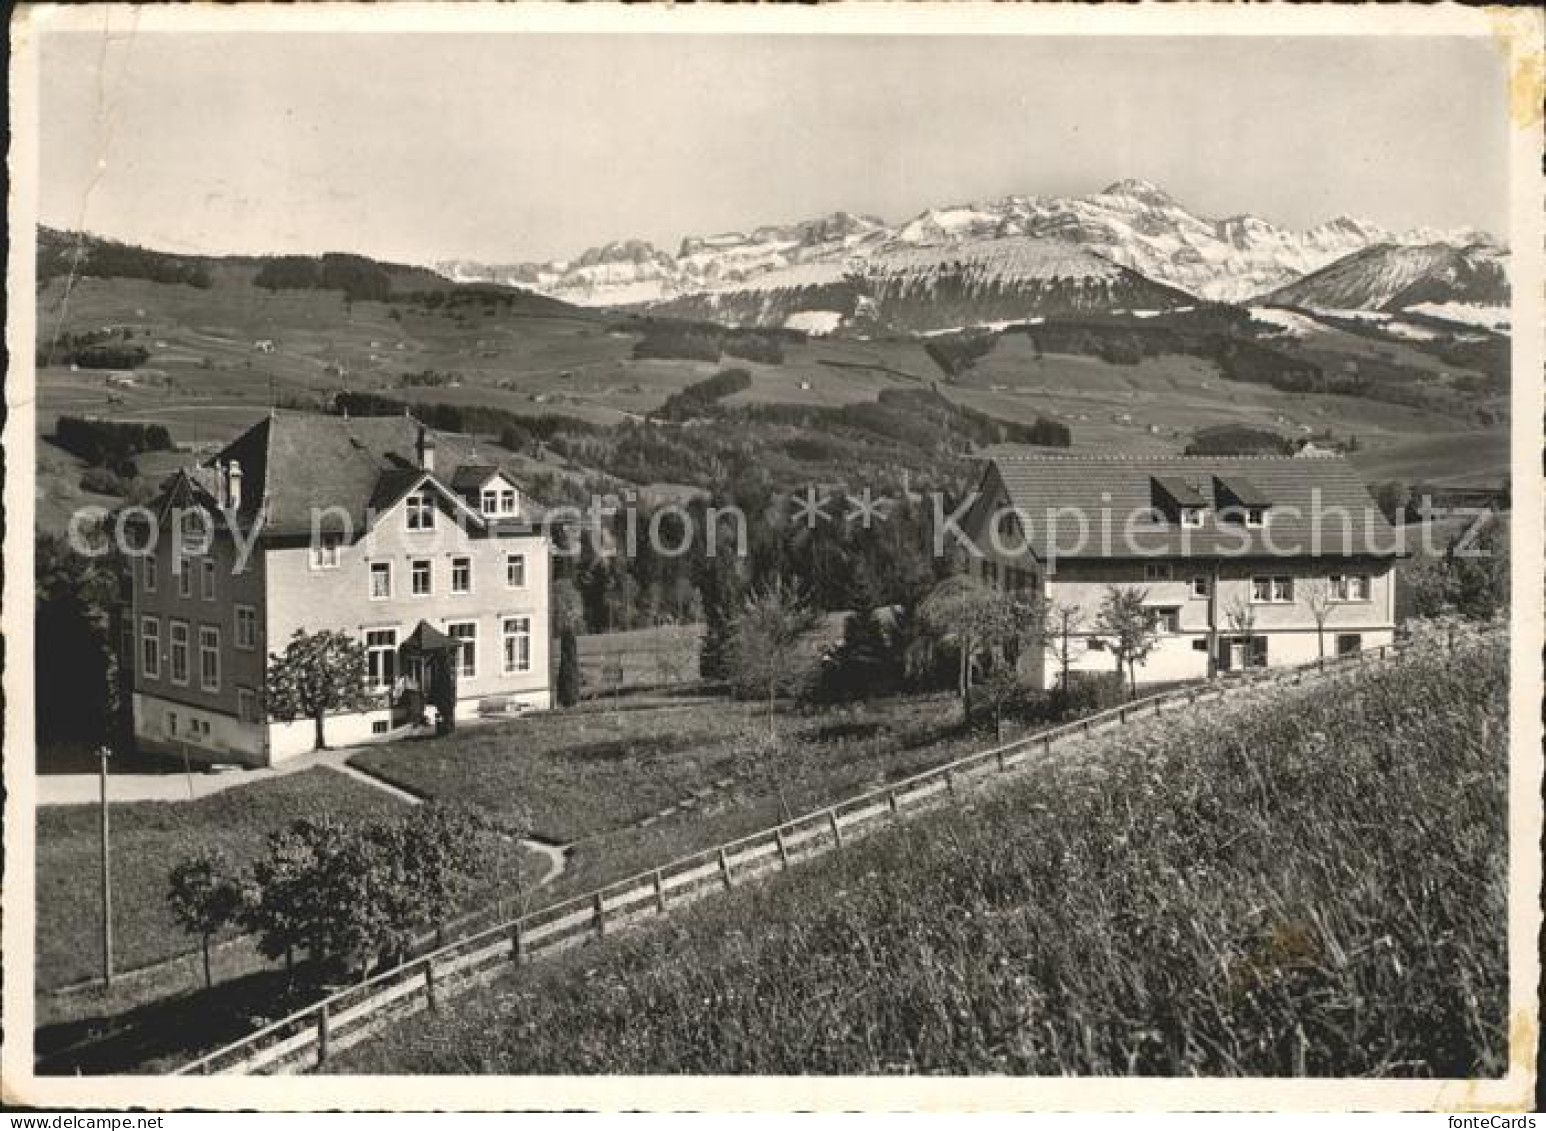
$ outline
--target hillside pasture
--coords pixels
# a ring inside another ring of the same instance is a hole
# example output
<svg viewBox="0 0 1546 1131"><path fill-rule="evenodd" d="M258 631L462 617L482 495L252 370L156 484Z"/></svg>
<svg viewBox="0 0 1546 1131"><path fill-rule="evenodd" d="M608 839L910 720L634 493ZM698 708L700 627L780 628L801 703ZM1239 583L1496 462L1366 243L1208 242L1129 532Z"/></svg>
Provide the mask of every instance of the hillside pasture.
<svg viewBox="0 0 1546 1131"><path fill-rule="evenodd" d="M1406 658L1390 669L1344 676L1338 694L1290 689L1103 741L1099 748L1005 783L989 796L894 825L838 852L559 957L503 974L490 990L459 1000L430 1021L398 1026L345 1054L329 1068L341 1073L560 1074L945 1074L1465 1078L1498 1076L1508 1068L1507 896L1507 646L1495 638L1458 659L1447 651Z"/></svg>

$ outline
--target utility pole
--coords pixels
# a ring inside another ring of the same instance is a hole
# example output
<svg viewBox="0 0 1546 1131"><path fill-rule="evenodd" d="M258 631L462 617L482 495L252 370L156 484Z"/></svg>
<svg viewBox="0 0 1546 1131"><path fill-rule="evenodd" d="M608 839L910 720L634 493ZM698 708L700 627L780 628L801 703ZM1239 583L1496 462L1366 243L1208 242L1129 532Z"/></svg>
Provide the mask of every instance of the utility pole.
<svg viewBox="0 0 1546 1131"><path fill-rule="evenodd" d="M112 907L111 892L110 839L108 796L108 761L111 755L111 748L105 743L99 747L100 767L100 818L103 972L104 986L111 988L113 976Z"/></svg>

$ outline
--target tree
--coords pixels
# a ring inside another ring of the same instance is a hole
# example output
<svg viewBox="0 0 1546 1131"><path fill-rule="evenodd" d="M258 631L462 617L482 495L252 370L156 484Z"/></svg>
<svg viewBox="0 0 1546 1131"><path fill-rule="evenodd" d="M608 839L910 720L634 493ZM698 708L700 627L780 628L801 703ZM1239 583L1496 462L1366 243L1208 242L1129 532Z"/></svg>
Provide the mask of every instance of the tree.
<svg viewBox="0 0 1546 1131"><path fill-rule="evenodd" d="M1329 579L1324 577L1308 579L1301 583L1301 591L1304 596L1305 603L1316 625L1319 657L1324 660L1326 654L1325 643L1325 628L1330 616L1336 607L1336 597Z"/></svg>
<svg viewBox="0 0 1546 1131"><path fill-rule="evenodd" d="M1136 667L1145 662L1157 645L1159 638L1158 621L1154 610L1146 604L1148 590L1113 585L1107 588L1096 619L1096 629L1100 634L1111 638L1118 676L1126 671L1130 696L1136 693Z"/></svg>
<svg viewBox="0 0 1546 1131"><path fill-rule="evenodd" d="M559 663L557 677L557 697L560 707L571 707L579 702L581 690L581 669L577 638L573 630L565 629L560 632Z"/></svg>
<svg viewBox="0 0 1546 1131"><path fill-rule="evenodd" d="M244 902L243 923L258 936L259 951L272 960L284 956L288 968L293 967L295 949L311 945L314 940L314 924L320 912L316 879L323 854L349 831L336 819L326 815L316 819L300 818L267 838L265 855L253 865L250 891ZM320 952L313 951L313 957L320 957Z"/></svg>
<svg viewBox="0 0 1546 1131"><path fill-rule="evenodd" d="M1256 608L1249 600L1236 596L1226 609L1226 618L1235 634L1243 639L1246 655L1246 666L1253 666L1255 657L1254 634L1256 619Z"/></svg>
<svg viewBox="0 0 1546 1131"><path fill-rule="evenodd" d="M775 577L772 582L748 596L732 622L728 655L730 674L735 687L743 693L766 693L770 742L776 738L775 709L777 694L804 686L813 671L815 658L805 646L808 637L821 623L820 615L796 588Z"/></svg>
<svg viewBox="0 0 1546 1131"><path fill-rule="evenodd" d="M1039 601L1033 599L1023 600L1013 593L996 590L965 574L956 574L940 582L921 603L919 612L924 623L937 639L953 643L957 656L957 689L965 717L969 719L976 663L980 655L998 651L1004 660L1012 662L1012 653L1028 640L1035 640L1040 648Z"/></svg>
<svg viewBox="0 0 1546 1131"><path fill-rule="evenodd" d="M718 557L705 559L698 578L705 626L700 646L699 665L700 676L706 680L723 680L729 676L729 651L731 639L731 623L740 600L740 584L732 564Z"/></svg>
<svg viewBox="0 0 1546 1131"><path fill-rule="evenodd" d="M186 931L200 938L206 988L212 987L211 946L213 938L218 932L239 919L244 908L244 892L238 876L226 855L218 850L203 850L185 859L173 868L169 877L168 903L174 916Z"/></svg>
<svg viewBox="0 0 1546 1131"><path fill-rule="evenodd" d="M1058 694L1065 703L1069 694L1072 665L1077 650L1081 653L1085 647L1084 637L1081 633L1085 620L1085 614L1079 606L1061 603L1057 603L1047 610L1044 646L1059 666Z"/></svg>
<svg viewBox="0 0 1546 1131"><path fill-rule="evenodd" d="M495 854L493 841L498 835L516 839L526 836L526 828L506 828L501 834L481 812L466 806L427 803L414 808L404 820L372 830L397 872L397 883L386 889L400 897L385 917L395 937L400 938L421 927L433 927L439 940L445 922L458 911L479 881L485 878Z"/></svg>
<svg viewBox="0 0 1546 1131"><path fill-rule="evenodd" d="M1432 618L1454 613L1476 620L1488 620L1508 608L1510 583L1509 528L1505 519L1494 516L1487 519L1474 536L1468 531L1457 532L1440 557L1422 559L1414 563L1407 575L1412 594L1413 611L1419 616Z"/></svg>
<svg viewBox="0 0 1546 1131"><path fill-rule="evenodd" d="M117 746L130 735L128 673L119 664L113 618L124 610L118 596L125 564L121 554L90 558L76 552L64 538L40 533L35 540L35 628L34 632L35 670L39 673L68 673L68 678L38 678L33 685L37 736L42 742L71 741L94 746L105 742Z"/></svg>
<svg viewBox="0 0 1546 1131"><path fill-rule="evenodd" d="M366 657L364 648L345 633L329 630L310 633L297 629L283 654L270 654L265 689L265 699L269 713L284 722L308 717L315 721L315 750L326 749L324 719L327 714L361 708L372 698L365 688Z"/></svg>

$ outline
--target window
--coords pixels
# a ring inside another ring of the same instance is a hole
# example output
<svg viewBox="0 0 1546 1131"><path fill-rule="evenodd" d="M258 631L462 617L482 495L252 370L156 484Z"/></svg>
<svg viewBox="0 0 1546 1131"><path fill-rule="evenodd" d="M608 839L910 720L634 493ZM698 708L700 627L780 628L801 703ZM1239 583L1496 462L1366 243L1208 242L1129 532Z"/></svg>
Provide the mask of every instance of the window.
<svg viewBox="0 0 1546 1131"><path fill-rule="evenodd" d="M199 556L208 552L212 533L212 525L206 512L199 507L181 510L180 518L181 540L184 553L191 556Z"/></svg>
<svg viewBox="0 0 1546 1131"><path fill-rule="evenodd" d="M169 736L176 736L178 732L178 717L176 711L168 711L165 717L165 733Z"/></svg>
<svg viewBox="0 0 1546 1131"><path fill-rule="evenodd" d="M1192 576L1191 583L1191 592L1194 598L1207 598L1210 594L1210 579L1205 575Z"/></svg>
<svg viewBox="0 0 1546 1131"><path fill-rule="evenodd" d="M429 595L432 590L432 563L426 559L416 559L411 562L411 593L415 596Z"/></svg>
<svg viewBox="0 0 1546 1131"><path fill-rule="evenodd" d="M1332 575L1329 579L1333 600L1348 602L1369 600L1371 592L1370 579L1367 575Z"/></svg>
<svg viewBox="0 0 1546 1131"><path fill-rule="evenodd" d="M516 510L516 492L512 489L507 488L501 490L499 494L499 505L500 513L505 514L514 514Z"/></svg>
<svg viewBox="0 0 1546 1131"><path fill-rule="evenodd" d="M147 555L142 558L143 580L145 592L154 594L157 590L157 561L154 557Z"/></svg>
<svg viewBox="0 0 1546 1131"><path fill-rule="evenodd" d="M452 558L451 571L451 589L453 593L470 593L472 588L472 568L471 559L466 557Z"/></svg>
<svg viewBox="0 0 1546 1131"><path fill-rule="evenodd" d="M481 508L484 514L493 514L496 512L498 503L498 492L492 489L488 489L481 492Z"/></svg>
<svg viewBox="0 0 1546 1131"><path fill-rule="evenodd" d="M257 645L257 620L255 607L238 603L235 607L235 646L242 650L254 650Z"/></svg>
<svg viewBox="0 0 1546 1131"><path fill-rule="evenodd" d="M174 683L185 685L189 682L189 627L186 622L173 620L169 622L169 655L170 677Z"/></svg>
<svg viewBox="0 0 1546 1131"><path fill-rule="evenodd" d="M511 588L524 588L526 584L526 559L524 554L508 554L506 560L507 586Z"/></svg>
<svg viewBox="0 0 1546 1131"><path fill-rule="evenodd" d="M372 720L371 729L372 735L382 735L390 733L391 723L389 719Z"/></svg>
<svg viewBox="0 0 1546 1131"><path fill-rule="evenodd" d="M141 673L148 678L160 678L161 654L160 623L158 618L147 616L142 618L141 633Z"/></svg>
<svg viewBox="0 0 1546 1131"><path fill-rule="evenodd" d="M391 597L391 562L377 562L370 565L370 596L372 600L387 599Z"/></svg>
<svg viewBox="0 0 1546 1131"><path fill-rule="evenodd" d="M257 699L254 689L247 687L238 687L237 692L238 714L240 721L250 723L262 721L258 718Z"/></svg>
<svg viewBox="0 0 1546 1131"><path fill-rule="evenodd" d="M186 556L174 559L178 579L178 591L181 598L191 598L193 594L193 574L192 563Z"/></svg>
<svg viewBox="0 0 1546 1131"><path fill-rule="evenodd" d="M334 569L339 566L340 558L341 540L336 536L322 536L311 545L311 568L315 570Z"/></svg>
<svg viewBox="0 0 1546 1131"><path fill-rule="evenodd" d="M412 530L429 530L434 528L434 504L429 494L424 491L409 496L407 500L407 529Z"/></svg>
<svg viewBox="0 0 1546 1131"><path fill-rule="evenodd" d="M1255 577L1251 578L1252 588L1252 601L1258 603L1288 603L1293 601L1293 583L1291 577L1283 576Z"/></svg>
<svg viewBox="0 0 1546 1131"><path fill-rule="evenodd" d="M1187 527L1201 527L1204 523L1204 512L1202 507L1188 506L1181 508L1181 525Z"/></svg>
<svg viewBox="0 0 1546 1131"><path fill-rule="evenodd" d="M1207 638L1199 638L1192 641L1192 650L1200 652L1207 652L1209 647Z"/></svg>
<svg viewBox="0 0 1546 1131"><path fill-rule="evenodd" d="M1357 653L1362 651L1362 634L1352 633L1350 634L1337 634L1335 644L1337 656L1344 656Z"/></svg>
<svg viewBox="0 0 1546 1131"><path fill-rule="evenodd" d="M202 689L209 692L218 692L220 687L220 669L219 628L211 626L200 626L199 633L200 673L200 684Z"/></svg>
<svg viewBox="0 0 1546 1131"><path fill-rule="evenodd" d="M461 622L447 625L447 635L461 642L459 657L459 677L464 678L475 678L477 667L476 622Z"/></svg>
<svg viewBox="0 0 1546 1131"><path fill-rule="evenodd" d="M1246 526L1251 527L1262 527L1265 523L1265 508L1259 507L1246 507L1244 513L1244 521Z"/></svg>
<svg viewBox="0 0 1546 1131"><path fill-rule="evenodd" d="M214 561L210 558L203 558L201 562L201 598L206 601L215 601L216 570Z"/></svg>
<svg viewBox="0 0 1546 1131"><path fill-rule="evenodd" d="M1144 580L1149 581L1171 581L1173 576L1173 566L1169 563L1147 563L1144 570Z"/></svg>
<svg viewBox="0 0 1546 1131"><path fill-rule="evenodd" d="M504 673L509 674L531 671L531 620L528 616L505 618L503 624L503 639Z"/></svg>
<svg viewBox="0 0 1546 1131"><path fill-rule="evenodd" d="M367 681L369 686L376 691L389 689L396 680L397 636L396 628L366 631Z"/></svg>
<svg viewBox="0 0 1546 1131"><path fill-rule="evenodd" d="M1180 626L1180 609L1176 607L1161 607L1153 610L1157 630L1162 633L1169 634L1177 634L1181 631Z"/></svg>

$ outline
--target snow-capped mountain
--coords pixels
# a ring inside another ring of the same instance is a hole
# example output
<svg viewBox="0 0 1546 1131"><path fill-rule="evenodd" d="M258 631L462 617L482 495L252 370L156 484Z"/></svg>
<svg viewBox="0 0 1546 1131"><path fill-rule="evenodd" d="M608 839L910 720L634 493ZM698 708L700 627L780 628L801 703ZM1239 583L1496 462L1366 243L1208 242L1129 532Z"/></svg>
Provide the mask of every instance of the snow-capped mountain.
<svg viewBox="0 0 1546 1131"><path fill-rule="evenodd" d="M1508 307L1510 291L1507 275L1507 251L1484 242L1458 248L1444 242L1410 246L1381 244L1358 251L1265 296L1264 302L1324 310L1365 310L1399 312L1418 307L1449 306L1493 308Z"/></svg>
<svg viewBox="0 0 1546 1131"><path fill-rule="evenodd" d="M1247 214L1218 220L1196 215L1151 182L1124 179L1095 194L1074 197L1012 196L995 201L929 209L894 226L873 217L840 212L805 222L684 239L674 255L641 241L629 240L594 248L575 260L491 266L461 260L436 266L453 279L492 281L522 286L580 305L690 304L749 310L769 292L832 285L853 278L892 278L903 261L933 274L961 248L987 271L1019 270L1014 264L1034 261L1037 279L1043 262L1069 262L1070 247L1194 297L1233 302L1270 292L1355 252L1379 244L1475 244L1489 239L1476 231L1393 233L1366 222L1343 216L1301 232ZM986 253L985 243L1011 240L1015 249L996 259ZM1048 244L1044 253L1026 251L1035 241ZM1078 260L1082 278L1094 260ZM921 259L905 259L912 250L924 252Z"/></svg>

